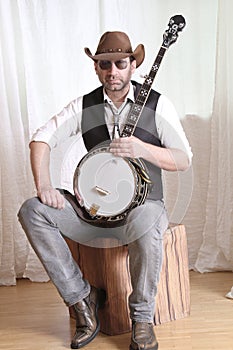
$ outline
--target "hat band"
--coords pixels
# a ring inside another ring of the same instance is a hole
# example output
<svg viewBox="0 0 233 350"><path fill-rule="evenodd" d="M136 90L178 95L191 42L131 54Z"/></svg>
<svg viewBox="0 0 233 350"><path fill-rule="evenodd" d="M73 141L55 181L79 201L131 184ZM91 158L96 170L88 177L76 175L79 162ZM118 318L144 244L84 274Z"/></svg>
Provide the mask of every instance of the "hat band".
<svg viewBox="0 0 233 350"><path fill-rule="evenodd" d="M122 50L121 48L117 48L113 49L112 48L108 49L102 49L101 51L97 51L95 55L105 53L132 53L132 50Z"/></svg>

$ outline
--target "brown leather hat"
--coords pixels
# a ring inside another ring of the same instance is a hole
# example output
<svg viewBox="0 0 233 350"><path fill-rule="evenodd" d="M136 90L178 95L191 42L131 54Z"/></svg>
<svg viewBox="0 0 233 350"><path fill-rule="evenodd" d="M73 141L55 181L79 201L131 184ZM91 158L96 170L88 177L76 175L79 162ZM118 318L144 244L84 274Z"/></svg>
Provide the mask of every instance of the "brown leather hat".
<svg viewBox="0 0 233 350"><path fill-rule="evenodd" d="M88 47L84 49L85 53L94 60L117 60L128 57L133 56L136 61L136 67L140 66L144 59L145 53L143 44L138 45L134 51L133 51L128 35L123 32L116 31L110 32L109 31L104 33L100 39L95 55L92 54Z"/></svg>

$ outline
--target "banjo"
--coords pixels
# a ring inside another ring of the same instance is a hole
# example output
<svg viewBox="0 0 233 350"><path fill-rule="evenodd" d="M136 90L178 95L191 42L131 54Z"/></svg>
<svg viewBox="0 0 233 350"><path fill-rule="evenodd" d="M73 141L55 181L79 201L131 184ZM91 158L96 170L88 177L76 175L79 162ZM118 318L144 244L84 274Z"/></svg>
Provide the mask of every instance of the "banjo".
<svg viewBox="0 0 233 350"><path fill-rule="evenodd" d="M80 196L81 199L79 203L73 195L73 200L68 198L79 216L85 221L97 226L110 227L121 225L130 210L144 203L151 185L151 181L144 163L140 158L135 159L118 157L111 154L109 150L109 144L101 144L90 150L81 160L77 166L74 174L73 181L74 192ZM150 92L153 82L165 53L169 46L177 40L178 34L185 27L185 19L180 15L174 15L169 21L168 28L163 35L163 41L156 58L148 75L145 76L144 82L141 86L135 101L131 107L122 131L119 137L128 137L133 135L137 124Z"/></svg>

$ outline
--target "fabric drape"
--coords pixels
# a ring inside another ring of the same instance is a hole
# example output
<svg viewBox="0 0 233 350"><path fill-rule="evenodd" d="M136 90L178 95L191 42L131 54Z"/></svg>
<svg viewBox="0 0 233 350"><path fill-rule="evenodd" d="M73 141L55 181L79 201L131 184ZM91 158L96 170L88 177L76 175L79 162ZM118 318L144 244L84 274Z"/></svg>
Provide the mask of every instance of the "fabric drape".
<svg viewBox="0 0 233 350"><path fill-rule="evenodd" d="M232 9L230 2L222 1L219 10L217 38L216 65L215 93L211 123L210 158L206 207L206 216L203 234L203 241L198 254L195 266L198 271L205 272L227 269L232 271L233 265L233 164L233 141L232 137L233 125L233 86L232 82L233 74L233 70L231 62L233 55L233 47L229 25L231 18L230 12Z"/></svg>

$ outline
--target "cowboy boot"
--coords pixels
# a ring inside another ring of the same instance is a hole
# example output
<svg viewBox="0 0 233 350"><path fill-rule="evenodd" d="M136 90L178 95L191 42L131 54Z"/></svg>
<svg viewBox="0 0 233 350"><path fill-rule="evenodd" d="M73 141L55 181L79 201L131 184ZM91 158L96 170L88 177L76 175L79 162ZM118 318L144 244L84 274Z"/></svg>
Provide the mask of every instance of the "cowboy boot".
<svg viewBox="0 0 233 350"><path fill-rule="evenodd" d="M78 349L86 345L94 339L98 333L100 328L100 325L98 317L98 308L103 306L105 299L105 291L91 287L90 294L86 298L79 302L73 305L75 311L76 317L76 330L71 343L71 349Z"/></svg>
<svg viewBox="0 0 233 350"><path fill-rule="evenodd" d="M132 334L131 339L130 350L157 350L158 348L158 342L157 342L153 327L154 327L152 323L140 322L133 321L132 328Z"/></svg>

